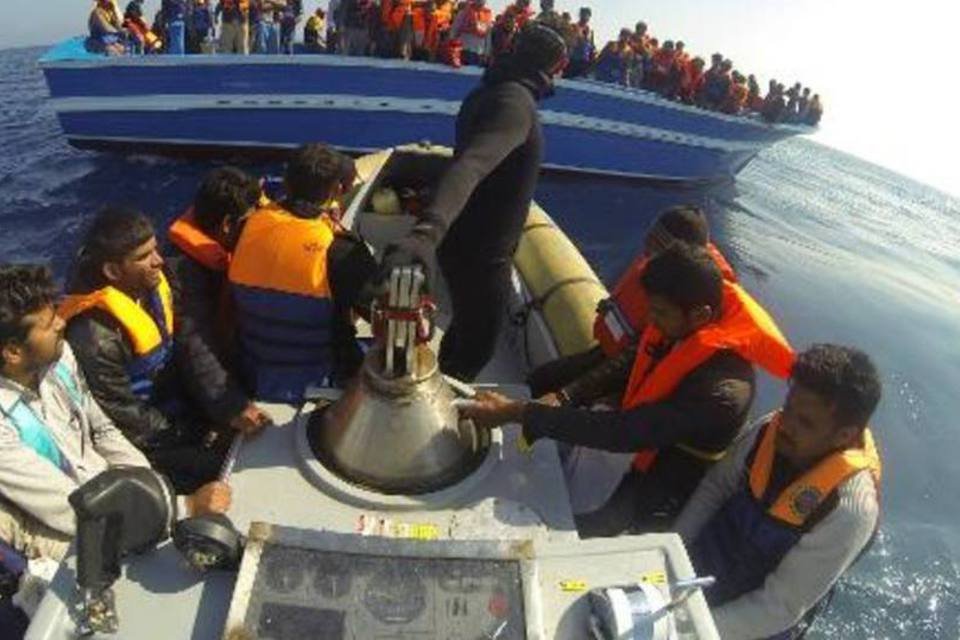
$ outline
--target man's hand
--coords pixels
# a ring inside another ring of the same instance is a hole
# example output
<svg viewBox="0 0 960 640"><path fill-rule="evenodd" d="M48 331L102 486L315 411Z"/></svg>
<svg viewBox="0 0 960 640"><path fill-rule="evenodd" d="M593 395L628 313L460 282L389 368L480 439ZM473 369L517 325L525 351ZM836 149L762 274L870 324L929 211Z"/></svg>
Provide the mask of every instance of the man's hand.
<svg viewBox="0 0 960 640"><path fill-rule="evenodd" d="M393 270L397 268L416 266L421 266L425 279L421 293L428 293L433 290L433 285L436 269L436 244L429 236L423 233L414 232L386 247L379 269L377 280L382 287L386 287Z"/></svg>
<svg viewBox="0 0 960 640"><path fill-rule="evenodd" d="M513 400L499 393L487 391L480 391L476 397L461 405L460 413L465 417L472 419L478 428L493 429L509 423L521 422L526 402Z"/></svg>
<svg viewBox="0 0 960 640"><path fill-rule="evenodd" d="M536 400L537 403L552 407L559 407L564 404L559 394L557 393L549 393L542 396Z"/></svg>
<svg viewBox="0 0 960 640"><path fill-rule="evenodd" d="M233 429L249 437L258 433L264 428L272 424L272 419L259 407L253 403L249 403L241 413L236 416L229 422L229 426Z"/></svg>
<svg viewBox="0 0 960 640"><path fill-rule="evenodd" d="M188 513L190 517L213 514L222 514L230 509L232 498L232 489L226 482L215 481L202 486L192 494L185 498Z"/></svg>

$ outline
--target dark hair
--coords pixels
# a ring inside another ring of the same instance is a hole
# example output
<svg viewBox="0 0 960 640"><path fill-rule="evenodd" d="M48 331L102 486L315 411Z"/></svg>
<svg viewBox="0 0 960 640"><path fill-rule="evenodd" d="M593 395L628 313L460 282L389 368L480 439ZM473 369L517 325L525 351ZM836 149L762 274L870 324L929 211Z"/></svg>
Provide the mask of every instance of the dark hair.
<svg viewBox="0 0 960 640"><path fill-rule="evenodd" d="M122 207L106 207L98 213L89 226L77 255L72 279L74 284L80 284L85 287L98 287L106 284L102 272L104 264L108 262L120 262L131 252L155 236L155 231L152 223L146 215L136 210Z"/></svg>
<svg viewBox="0 0 960 640"><path fill-rule="evenodd" d="M701 208L694 205L682 205L668 208L660 214L650 231L652 235L659 227L673 238L682 242L702 247L706 246L709 240L709 225L705 214Z"/></svg>
<svg viewBox="0 0 960 640"><path fill-rule="evenodd" d="M344 155L324 144L315 143L301 146L292 155L287 164L285 174L285 185L290 199L318 203L325 201L332 195L336 186L340 184L343 177L345 162Z"/></svg>
<svg viewBox="0 0 960 640"><path fill-rule="evenodd" d="M831 344L815 344L798 355L791 374L791 382L811 391L824 399L834 407L834 414L840 426L865 426L879 403L882 392L882 386L877 369L867 354L857 349Z"/></svg>
<svg viewBox="0 0 960 640"><path fill-rule="evenodd" d="M687 313L703 305L709 305L715 312L719 311L723 294L722 276L718 266L704 248L682 243L675 243L649 261L641 277L642 284L648 296L661 296Z"/></svg>
<svg viewBox="0 0 960 640"><path fill-rule="evenodd" d="M23 320L25 316L39 311L54 302L56 291L51 272L47 266L37 265L0 265L0 347L11 341L24 341L30 328L24 325ZM0 366L5 365L0 349Z"/></svg>
<svg viewBox="0 0 960 640"><path fill-rule="evenodd" d="M204 179L195 196L193 208L194 217L199 227L207 233L213 236L225 219L236 221L258 202L261 192L259 181L238 168L229 166L212 170Z"/></svg>

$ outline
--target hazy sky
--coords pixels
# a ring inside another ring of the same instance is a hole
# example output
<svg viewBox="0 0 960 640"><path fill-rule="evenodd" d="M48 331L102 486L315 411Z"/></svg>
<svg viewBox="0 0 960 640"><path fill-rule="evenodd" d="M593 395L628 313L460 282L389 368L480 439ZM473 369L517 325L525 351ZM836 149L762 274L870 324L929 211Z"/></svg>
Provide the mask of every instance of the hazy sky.
<svg viewBox="0 0 960 640"><path fill-rule="evenodd" d="M960 32L960 0L670 0L655 2L626 0L557 0L558 8L575 14L580 5L592 6L598 35L610 39L620 28L644 19L659 39L684 39L689 51L708 57L713 51L723 51L743 73L756 73L763 86L771 76L788 85L800 80L822 96L827 111L816 139L960 196L960 116L960 84L957 80L960 58L953 48ZM0 21L0 48L32 44L45 44L83 30L90 2L83 0L25 0ZM327 0L306 0L306 9L326 5ZM151 15L161 0L147 0ZM506 0L491 0L497 10L506 4Z"/></svg>

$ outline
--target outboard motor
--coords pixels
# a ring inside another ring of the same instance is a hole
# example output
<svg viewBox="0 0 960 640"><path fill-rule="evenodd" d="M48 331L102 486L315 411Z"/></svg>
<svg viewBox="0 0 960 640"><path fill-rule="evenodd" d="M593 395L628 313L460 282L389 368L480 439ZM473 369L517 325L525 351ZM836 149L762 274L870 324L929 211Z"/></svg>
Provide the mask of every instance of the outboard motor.
<svg viewBox="0 0 960 640"><path fill-rule="evenodd" d="M77 585L81 602L80 634L87 635L97 632L116 633L119 623L111 587L120 575L120 560L127 555L142 553L154 547L169 536L176 518L175 493L165 478L149 468L120 467L106 470L69 495L69 501L76 514Z"/></svg>
<svg viewBox="0 0 960 640"><path fill-rule="evenodd" d="M352 483L386 494L423 494L441 490L462 480L481 465L489 448L489 434L476 429L471 421L461 419L456 404L457 396L449 380L440 373L436 354L429 345L433 332L433 303L419 292L425 280L419 267L396 268L390 277L388 294L373 306L373 320L376 345L367 353L361 372L335 403L313 413L308 430L312 450L323 465Z"/></svg>

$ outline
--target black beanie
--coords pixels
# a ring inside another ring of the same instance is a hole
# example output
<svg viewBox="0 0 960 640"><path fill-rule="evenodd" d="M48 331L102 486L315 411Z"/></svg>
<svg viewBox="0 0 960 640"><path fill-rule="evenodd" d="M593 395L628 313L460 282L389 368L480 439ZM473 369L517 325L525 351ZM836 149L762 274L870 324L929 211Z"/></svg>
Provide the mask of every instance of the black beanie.
<svg viewBox="0 0 960 640"><path fill-rule="evenodd" d="M566 43L561 35L550 27L538 22L530 22L521 30L514 47L514 58L517 63L525 67L548 73L556 72L561 68L568 55Z"/></svg>

